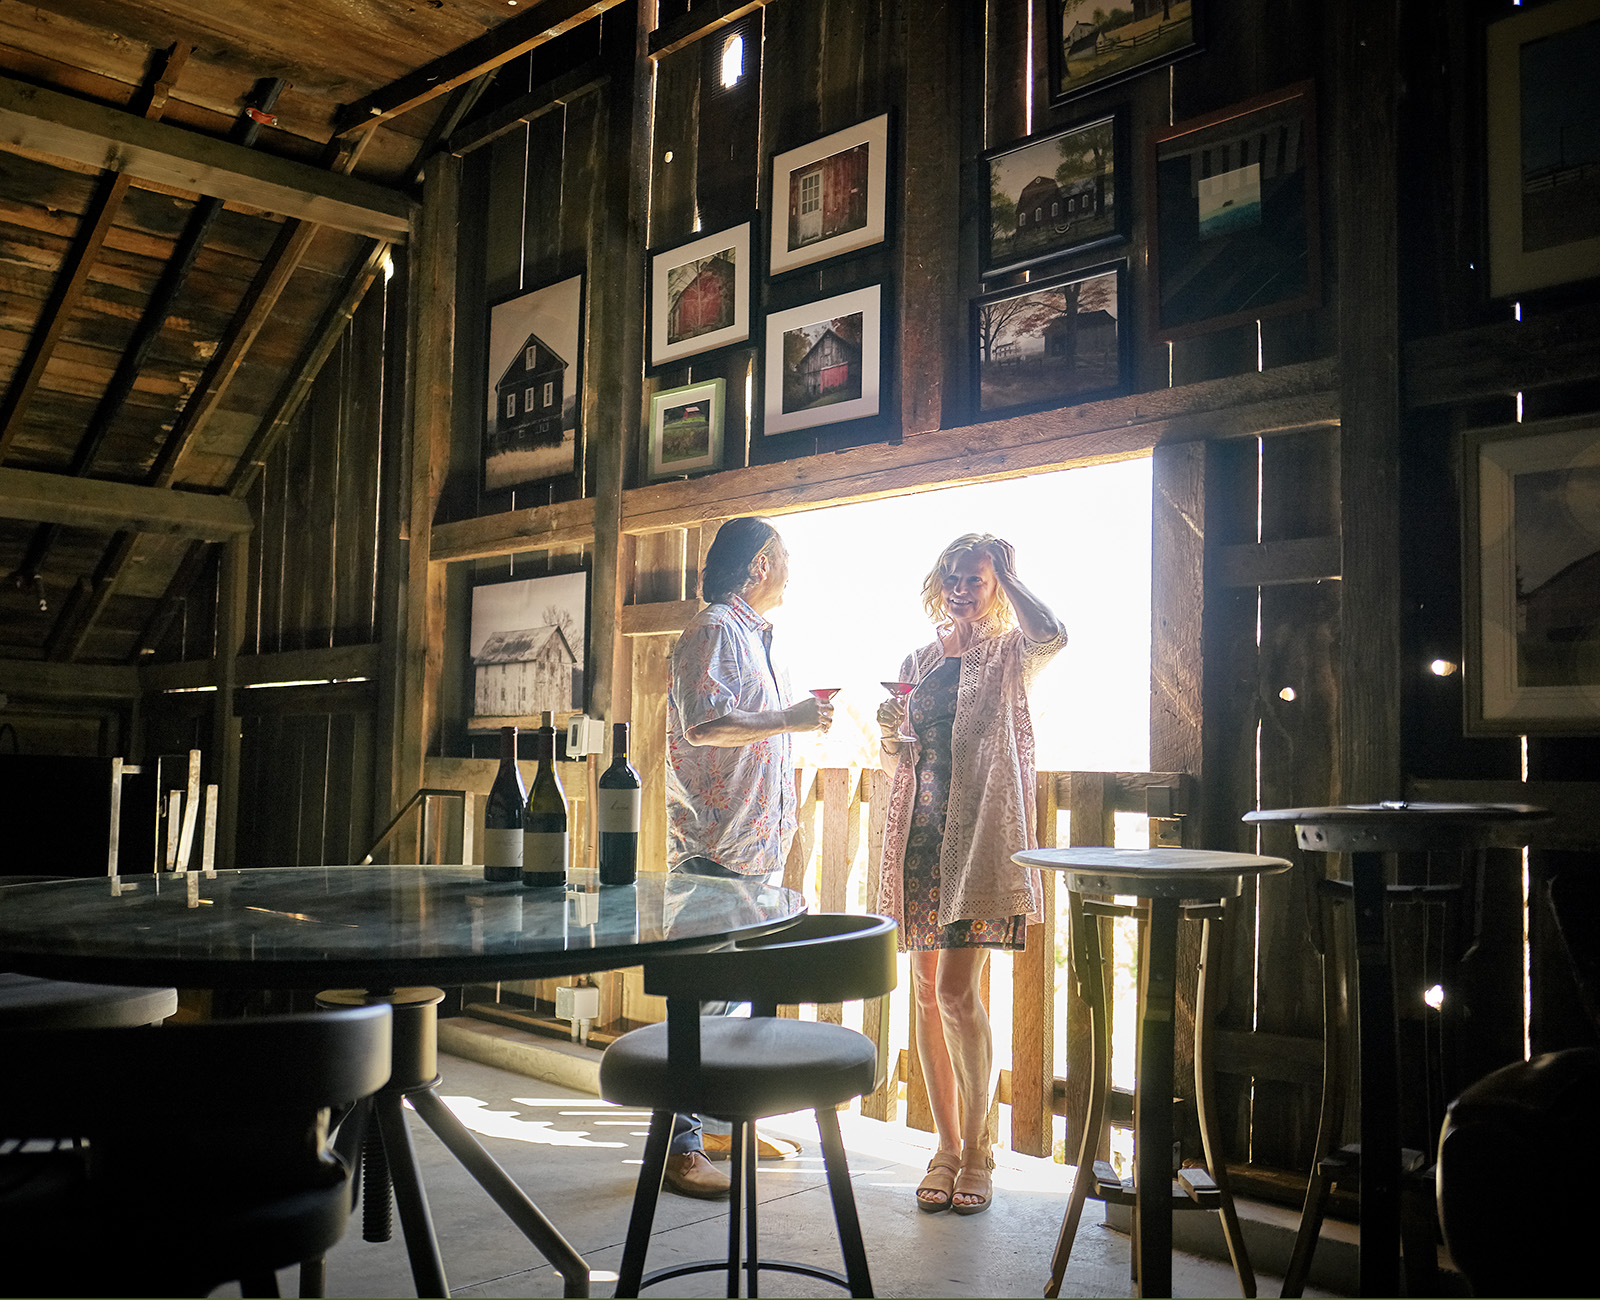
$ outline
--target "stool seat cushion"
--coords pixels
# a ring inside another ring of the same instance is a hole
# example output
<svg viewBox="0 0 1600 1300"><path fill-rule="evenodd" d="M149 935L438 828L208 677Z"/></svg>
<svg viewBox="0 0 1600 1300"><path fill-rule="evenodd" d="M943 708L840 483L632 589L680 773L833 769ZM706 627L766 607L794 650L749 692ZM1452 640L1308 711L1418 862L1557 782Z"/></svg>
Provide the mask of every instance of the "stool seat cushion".
<svg viewBox="0 0 1600 1300"><path fill-rule="evenodd" d="M97 1029L155 1024L174 1014L179 1003L176 989L82 983L47 979L10 972L0 972L0 1029Z"/></svg>
<svg viewBox="0 0 1600 1300"><path fill-rule="evenodd" d="M835 1024L768 1017L700 1017L701 1063L699 1070L674 1073L668 1065L668 1034L665 1022L626 1033L605 1049L600 1068L600 1094L612 1103L682 1112L696 1112L722 1118L756 1118L839 1104L872 1090L876 1073L876 1050L871 1040L855 1030Z"/></svg>

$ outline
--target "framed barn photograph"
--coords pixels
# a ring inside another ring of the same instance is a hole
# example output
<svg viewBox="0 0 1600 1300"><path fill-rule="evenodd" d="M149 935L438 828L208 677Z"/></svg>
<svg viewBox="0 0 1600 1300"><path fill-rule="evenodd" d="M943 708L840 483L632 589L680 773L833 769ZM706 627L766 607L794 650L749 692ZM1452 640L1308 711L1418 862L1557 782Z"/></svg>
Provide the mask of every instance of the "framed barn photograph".
<svg viewBox="0 0 1600 1300"><path fill-rule="evenodd" d="M725 399L725 379L715 379L659 391L652 396L648 441L647 478L654 481L720 468L722 460Z"/></svg>
<svg viewBox="0 0 1600 1300"><path fill-rule="evenodd" d="M884 114L774 157L772 169L769 274L776 275L877 244L885 239L888 168L888 115Z"/></svg>
<svg viewBox="0 0 1600 1300"><path fill-rule="evenodd" d="M1126 263L1120 261L981 296L972 303L973 385L980 416L1074 405L1127 390L1126 342L1124 338Z"/></svg>
<svg viewBox="0 0 1600 1300"><path fill-rule="evenodd" d="M1154 133L1149 144L1150 187L1156 206L1148 279L1154 335L1161 340L1172 340L1315 307L1320 295L1315 127L1311 83L1305 82Z"/></svg>
<svg viewBox="0 0 1600 1300"><path fill-rule="evenodd" d="M1095 90L1106 88L1200 51L1203 47L1203 0L1133 0L1125 7L1104 4L1101 0L1047 0L1046 9L1051 102L1054 107Z"/></svg>
<svg viewBox="0 0 1600 1300"><path fill-rule="evenodd" d="M1128 238L1126 112L1120 112L987 154L986 161L989 187L983 268L985 278L1032 266L1051 258Z"/></svg>
<svg viewBox="0 0 1600 1300"><path fill-rule="evenodd" d="M527 578L481 582L471 590L469 653L473 726L536 725L540 712L567 713L583 705L587 622L588 572L582 570Z"/></svg>
<svg viewBox="0 0 1600 1300"><path fill-rule="evenodd" d="M769 435L878 415L880 406L881 358L881 285L875 285L767 315L764 366L764 432Z"/></svg>
<svg viewBox="0 0 1600 1300"><path fill-rule="evenodd" d="M751 329L751 223L747 221L674 248L653 254L650 260L649 305L650 365L655 368L749 341Z"/></svg>
<svg viewBox="0 0 1600 1300"><path fill-rule="evenodd" d="M1600 0L1552 0L1487 25L1487 173L1490 287L1492 296L1503 297L1600 276L1600 77Z"/></svg>
<svg viewBox="0 0 1600 1300"><path fill-rule="evenodd" d="M579 466L579 413L581 408L583 276L578 275L510 297L489 307L485 428L483 444L483 484L485 492L496 492L577 473Z"/></svg>
<svg viewBox="0 0 1600 1300"><path fill-rule="evenodd" d="M1465 727L1469 734L1600 734L1600 418L1587 415L1467 431L1463 440Z"/></svg>

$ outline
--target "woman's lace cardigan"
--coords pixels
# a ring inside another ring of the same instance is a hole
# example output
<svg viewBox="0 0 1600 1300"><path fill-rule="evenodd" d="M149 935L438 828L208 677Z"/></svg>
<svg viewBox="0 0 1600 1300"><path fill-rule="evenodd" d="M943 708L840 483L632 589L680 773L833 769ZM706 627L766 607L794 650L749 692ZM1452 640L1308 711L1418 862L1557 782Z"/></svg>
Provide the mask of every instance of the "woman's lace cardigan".
<svg viewBox="0 0 1600 1300"><path fill-rule="evenodd" d="M996 919L1020 914L1038 922L1042 894L1039 869L1022 867L1011 860L1014 853L1037 846L1034 831L1035 741L1025 692L1039 670L1066 644L1066 634L1036 643L1014 630L981 638L963 654L952 735L952 773L940 868L939 925L965 919ZM903 872L905 848L916 794L917 746L906 725L895 771L886 825L877 910L903 924ZM908 656L901 665L900 679L920 682L945 656L937 640Z"/></svg>

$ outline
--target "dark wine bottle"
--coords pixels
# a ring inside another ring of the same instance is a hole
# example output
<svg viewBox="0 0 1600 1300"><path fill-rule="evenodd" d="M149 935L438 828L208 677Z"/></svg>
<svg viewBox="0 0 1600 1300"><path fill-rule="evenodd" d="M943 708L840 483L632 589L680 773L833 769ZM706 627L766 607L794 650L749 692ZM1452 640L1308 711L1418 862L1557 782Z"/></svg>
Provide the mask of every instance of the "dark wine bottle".
<svg viewBox="0 0 1600 1300"><path fill-rule="evenodd" d="M540 726L535 733L535 755L538 765L523 817L523 843L522 882L527 887L565 886L567 879L570 851L567 806L557 772L553 713L544 712Z"/></svg>
<svg viewBox="0 0 1600 1300"><path fill-rule="evenodd" d="M613 724L613 762L598 779L598 839L599 877L601 885L622 885L634 883L636 876L641 803L640 778L628 759L629 726L625 721Z"/></svg>
<svg viewBox="0 0 1600 1300"><path fill-rule="evenodd" d="M523 822L527 793L516 762L517 727L501 727L500 732L500 763L485 804L484 874L485 880L497 882L515 882L521 878L523 857Z"/></svg>

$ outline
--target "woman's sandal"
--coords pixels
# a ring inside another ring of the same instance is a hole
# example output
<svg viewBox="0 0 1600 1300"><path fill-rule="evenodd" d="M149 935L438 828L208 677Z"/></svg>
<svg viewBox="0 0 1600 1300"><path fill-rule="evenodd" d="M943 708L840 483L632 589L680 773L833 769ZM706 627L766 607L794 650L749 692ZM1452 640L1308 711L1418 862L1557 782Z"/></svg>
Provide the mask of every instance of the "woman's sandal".
<svg viewBox="0 0 1600 1300"><path fill-rule="evenodd" d="M929 1161L926 1175L918 1186L916 1199L919 1210L929 1213L937 1213L951 1208L956 1175L961 1167L959 1157L953 1153L938 1151ZM923 1193L934 1193L933 1197L925 1197Z"/></svg>
<svg viewBox="0 0 1600 1300"><path fill-rule="evenodd" d="M993 1186L991 1172L995 1163L992 1155L985 1153L981 1158L981 1163L964 1158L954 1181L950 1206L954 1213L962 1215L978 1214L989 1209L993 1196ZM962 1203L954 1199L957 1194L982 1198L968 1203Z"/></svg>

